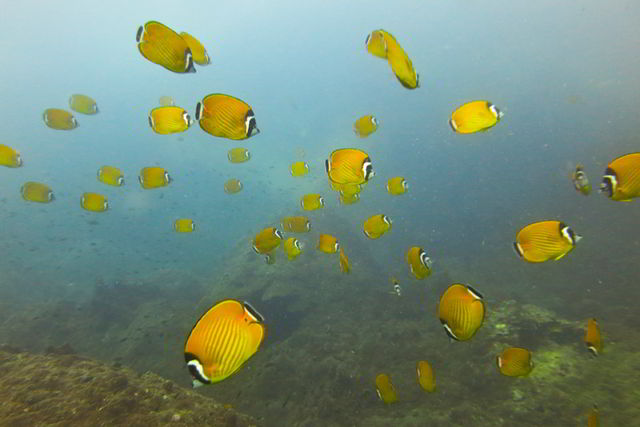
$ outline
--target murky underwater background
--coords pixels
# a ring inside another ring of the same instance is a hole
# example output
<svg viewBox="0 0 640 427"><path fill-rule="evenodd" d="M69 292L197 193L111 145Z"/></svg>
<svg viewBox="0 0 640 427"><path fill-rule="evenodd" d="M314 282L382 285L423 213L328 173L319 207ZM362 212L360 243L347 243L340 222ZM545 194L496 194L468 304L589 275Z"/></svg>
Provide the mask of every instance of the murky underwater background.
<svg viewBox="0 0 640 427"><path fill-rule="evenodd" d="M595 192L587 198L574 191L567 174L580 161L595 186L610 160L640 149L638 133L640 6L633 1L451 2L139 2L135 7L123 2L53 4L33 1L6 6L0 19L0 50L5 58L1 82L2 143L19 149L26 164L20 169L0 169L0 341L34 351L68 343L81 354L154 372L188 386L191 381L182 356L184 339L201 313L223 298L247 300L266 317L268 335L260 351L233 377L200 391L257 418L266 425L451 426L586 425L585 413L597 403L603 425L637 425L640 377L639 202L616 203ZM167 94L193 115L196 103L213 91L231 94L252 104L261 134L239 143L212 137L194 125L183 134L160 136L148 128L147 113ZM136 49L135 29L150 19L196 35L207 48L213 63L189 75L176 75L144 59ZM279 225L282 216L300 214L299 197L316 192L325 196L326 208L310 213L312 232L296 236L307 245L299 259L288 263L282 251L273 266L251 251L250 240L262 227ZM560 219L585 238L563 260L536 265L523 263L510 247L521 226L543 219ZM441 293L454 282L469 283L485 295L488 315L474 339L450 344L435 314ZM342 206L328 186L323 164L331 150L352 146L369 152L376 174L355 205ZM365 52L364 37L378 27L390 31L402 45L420 74L421 87L410 92L400 85L385 62ZM506 114L488 133L455 135L446 123L452 110L473 99L489 99ZM97 116L76 115L81 126L70 132L55 131L42 124L43 109L65 107L72 92L94 96L101 110ZM494 358L508 345L532 349L536 368L526 379L500 376ZM404 256L409 246L423 246L434 261L434 275L420 282L409 276ZM337 236L352 262L352 274L341 274L336 257L314 250L319 232ZM136 183L139 168L154 165L165 167L175 180L167 188L145 191ZM19 186L30 179L50 184L57 198L49 205L28 204L20 197ZM605 352L594 360L582 342L587 318L597 318L604 337ZM393 230L375 242L362 235L362 221L379 212L393 218ZM77 202L85 190L107 194L111 209L102 215L81 210ZM126 186L109 189L94 178L97 168L112 163L125 171ZM377 397L373 379L383 371L391 376L400 401L386 406ZM416 383L415 364L427 359L435 369L437 392L425 394ZM354 136L351 123L366 113L381 120L378 131L365 140ZM403 175L410 184L409 193L394 198L384 190L387 178ZM253 158L245 164L229 164L225 153L234 146L248 147ZM175 233L171 226L177 217L193 217L198 229L188 236ZM312 172L304 178L292 179L287 168L295 160L308 161ZM242 193L225 195L222 183L234 176L245 184ZM403 296L394 294L388 277L399 277Z"/></svg>

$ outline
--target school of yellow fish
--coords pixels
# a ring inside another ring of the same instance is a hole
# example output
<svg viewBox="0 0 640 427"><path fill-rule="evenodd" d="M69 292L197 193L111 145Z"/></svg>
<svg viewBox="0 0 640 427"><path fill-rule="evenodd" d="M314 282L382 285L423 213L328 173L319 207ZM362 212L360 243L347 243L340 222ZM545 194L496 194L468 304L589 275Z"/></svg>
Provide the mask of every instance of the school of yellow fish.
<svg viewBox="0 0 640 427"><path fill-rule="evenodd" d="M195 386L219 382L230 376L258 351L266 335L265 318L247 302L225 299L212 306L194 325L185 343L184 357ZM193 118L169 96L162 96L148 114L148 123L154 133L164 135L186 132L196 120L205 134L230 140L245 140L260 133L252 105L227 93L206 94L197 104ZM138 50L145 59L175 73L196 73L195 65L206 66L212 62L200 40L185 32L179 33L156 21L150 21L138 28L136 36ZM516 233L513 248L522 260L533 264L560 260L573 250L582 237L563 221L542 219L522 227ZM441 295L437 315L448 337L454 341L469 341L480 329L486 316L487 307L482 294L468 284L454 283ZM325 166L329 189L338 193L340 204L348 205L357 203L368 182L375 176L372 160L368 153L358 148L341 148L328 154ZM420 87L419 76L409 57L395 37L380 28L371 32L365 39L365 51L376 57L385 59L401 86L412 90ZM628 202L640 196L640 152L623 155L608 162L599 190L612 200ZM485 132L498 124L504 115L494 104L486 100L475 100L461 104L449 116L448 124L457 135ZM294 237L287 238L277 227L266 227L255 234L250 246L270 264L275 264L277 248L281 245L288 261L293 261L303 253L305 243ZM534 368L532 351L511 346L496 356L497 369L503 375L513 377L527 376ZM423 247L409 246L405 257L409 276L421 281L432 274L432 261ZM326 254L338 254L337 267L344 273L350 273L352 268L348 257L336 236L320 232L315 249ZM60 108L46 108L43 113L43 121L50 129L71 131L80 125L73 113ZM168 171L158 166L141 167L138 178L141 188L146 190L166 187L173 181ZM379 239L392 230L392 220L385 213L373 213L363 220L363 232L367 239ZM27 181L18 190L25 201L47 204L55 200L54 191L45 183ZM601 356L603 345L599 327L595 319L589 319L583 341L591 355ZM80 195L80 207L91 212L106 212L112 207L106 196L92 191ZM96 101L86 95L73 93L67 101L71 110L84 115L97 115L99 111ZM381 372L375 379L375 389L382 402L392 403L398 400L390 375ZM105 185L121 187L126 183L123 172L115 166L102 165L97 170L97 180ZM308 233L311 229L311 219L303 214L282 218L280 226L286 233ZM352 124L355 136L366 139L378 130L380 122L373 114L366 114ZM420 387L427 392L435 392L435 374L428 361L418 361L417 380ZM0 144L0 165L10 168L24 167L23 158L16 148ZM583 166L578 164L569 176L576 190L587 197L591 192L591 187ZM300 209L308 213L325 207L325 199L320 193L300 195ZM403 176L388 177L385 190L392 196L404 195L410 187ZM230 163L244 163L251 159L249 149L236 147L228 150L227 157ZM192 218L177 218L172 226L176 233L193 233L196 229ZM289 174L300 179L312 172L304 160L291 163ZM243 183L232 177L223 184L224 193L235 194L242 190ZM590 425L597 423L598 411L595 405L588 416ZM401 296L399 280L391 277L395 295Z"/></svg>

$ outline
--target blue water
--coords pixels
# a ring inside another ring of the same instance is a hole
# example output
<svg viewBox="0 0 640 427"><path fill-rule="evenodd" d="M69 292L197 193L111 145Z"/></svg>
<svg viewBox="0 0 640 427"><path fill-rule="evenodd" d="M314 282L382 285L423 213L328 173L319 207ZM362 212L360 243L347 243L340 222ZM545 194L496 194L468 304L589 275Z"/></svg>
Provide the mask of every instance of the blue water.
<svg viewBox="0 0 640 427"><path fill-rule="evenodd" d="M322 290L320 283L359 284L368 301L387 305L390 275L401 276L409 298L426 298L416 289L427 289L430 312L441 290L408 278L403 257L409 246L418 245L430 252L440 287L448 280L483 284L483 292L548 307L573 320L605 316L615 322L615 310L631 313L621 323L638 320L633 299L625 296L639 272L638 203L616 203L597 193L585 198L573 190L568 175L578 161L583 164L595 188L609 160L639 149L637 127L640 93L638 46L640 7L635 1L491 2L471 0L443 2L320 1L124 2L26 2L5 5L0 20L0 53L4 59L0 82L2 127L0 141L21 151L25 166L18 169L0 168L0 307L0 341L16 342L13 316L62 299L82 304L93 299L95 286L118 283L172 287L202 287L213 294L225 274L242 278L238 265L250 272L246 290L226 297L256 296L271 286L265 271L274 271L297 286L304 283L310 294L297 292L301 301L339 297L340 287ZM252 105L261 134L236 143L207 135L196 123L185 133L166 136L154 134L146 120L161 95L169 95L193 116L197 101L215 92L229 93ZM200 38L213 62L188 75L175 74L142 58L135 44L135 30L150 19ZM270 270L250 251L249 240L264 227L279 224L281 216L298 214L301 195L318 192L327 200L325 210L309 213L314 232L299 237L307 247L298 266L287 265L283 255ZM562 219L584 238L574 252L553 265L526 266L511 252L511 243L521 226L543 219ZM342 206L327 185L323 162L332 150L353 146L369 152L376 174L354 206ZM406 51L420 75L420 88L408 91L399 84L386 62L365 52L365 35L379 27L391 32ZM453 134L447 122L453 109L474 99L489 99L506 114L499 124L487 132L470 135ZM84 93L96 99L101 113L91 117L75 113L80 126L69 132L47 129L41 117L44 108L68 108L67 99L72 93ZM336 262L314 252L318 231L337 235L347 250L355 270L352 276L339 275ZM57 199L49 205L30 204L20 199L19 186L30 179L51 185ZM148 191L139 187L136 176L143 166L164 166L175 180L166 188ZM363 220L381 212L393 219L393 231L377 241L368 241L361 232ZM78 199L85 190L107 195L111 209L102 215L81 210ZM125 171L125 187L106 187L95 179L97 169L107 163ZM189 296L179 305L182 331L209 304ZM351 132L354 120L373 113L381 123L376 133L363 140ZM411 186L407 195L392 197L384 190L387 178L403 175ZM226 150L238 146L249 148L252 158L247 164L229 164ZM198 230L190 235L179 235L171 229L177 217L193 217ZM156 363L156 370L176 378L181 371L179 335L171 367ZM302 159L310 164L311 174L298 180L289 176L289 164ZM222 184L229 178L240 178L245 188L237 195L225 195ZM273 423L266 409L254 408L241 397L231 403ZM579 294L592 312L568 305ZM17 343L35 350L45 346L22 338ZM334 423L357 423L339 413ZM384 370L384 366L371 366L363 372ZM86 351L99 356L99 346ZM393 320L380 313L381 323Z"/></svg>

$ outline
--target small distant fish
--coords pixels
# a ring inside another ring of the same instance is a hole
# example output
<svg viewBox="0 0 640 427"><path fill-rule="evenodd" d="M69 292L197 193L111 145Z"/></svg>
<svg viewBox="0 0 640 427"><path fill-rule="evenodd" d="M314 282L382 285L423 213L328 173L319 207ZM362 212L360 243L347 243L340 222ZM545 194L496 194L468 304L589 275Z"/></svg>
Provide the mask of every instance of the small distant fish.
<svg viewBox="0 0 640 427"><path fill-rule="evenodd" d="M307 163L303 161L297 161L292 164L290 168L290 172L292 176L296 177L300 177L308 174L309 172L309 167Z"/></svg>
<svg viewBox="0 0 640 427"><path fill-rule="evenodd" d="M576 190L585 196L590 194L592 187L585 172L584 173L584 168L581 164L577 164L574 172L570 176L571 179Z"/></svg>
<svg viewBox="0 0 640 427"><path fill-rule="evenodd" d="M248 149L241 147L237 147L229 150L228 153L228 158L229 162L234 163L242 163L248 161L251 157Z"/></svg>
<svg viewBox="0 0 640 427"><path fill-rule="evenodd" d="M349 205L355 204L356 203L360 200L360 196L358 193L352 194L345 194L341 192L340 192L338 196L338 200L340 204Z"/></svg>
<svg viewBox="0 0 640 427"><path fill-rule="evenodd" d="M113 186L120 186L124 185L124 176L121 170L115 167L111 166L103 166L98 169L97 173L97 177L99 181L105 184Z"/></svg>
<svg viewBox="0 0 640 427"><path fill-rule="evenodd" d="M366 182L375 175L370 157L366 152L356 149L347 148L333 151L329 157L325 162L325 166L329 179L334 183L339 185L350 184L362 184Z"/></svg>
<svg viewBox="0 0 640 427"><path fill-rule="evenodd" d="M402 296L402 292L399 280L395 277L391 276L389 281L393 286L393 291L390 291L389 294L394 294L398 296Z"/></svg>
<svg viewBox="0 0 640 427"><path fill-rule="evenodd" d="M301 242L297 238L291 237L284 241L283 247L284 251L287 256L288 260L293 260L299 256L302 252L303 247Z"/></svg>
<svg viewBox="0 0 640 427"><path fill-rule="evenodd" d="M345 252L343 247L340 247L339 259L339 263L340 269L342 273L349 274L351 270L349 260Z"/></svg>
<svg viewBox="0 0 640 427"><path fill-rule="evenodd" d="M528 375L534 367L534 364L532 360L532 352L526 349L515 347L511 347L504 350L501 355L496 356L496 363L500 373L506 376L516 377Z"/></svg>
<svg viewBox="0 0 640 427"><path fill-rule="evenodd" d="M195 229L195 224L192 219L188 218L180 218L175 220L174 225L174 230L179 233L190 233L194 231Z"/></svg>
<svg viewBox="0 0 640 427"><path fill-rule="evenodd" d="M287 217L284 217L281 222L282 229L286 232L291 232L298 233L309 232L311 228L310 221L308 217L304 216L291 216Z"/></svg>
<svg viewBox="0 0 640 427"><path fill-rule="evenodd" d="M395 389L391 381L391 378L386 374L382 373L377 375L375 381L376 389L378 396L384 403L389 404L393 403L397 401L397 397Z"/></svg>
<svg viewBox="0 0 640 427"><path fill-rule="evenodd" d="M150 126L154 132L164 135L178 133L186 131L192 123L192 120L187 111L180 107L176 106L162 106L152 109L148 116L148 121Z"/></svg>
<svg viewBox="0 0 640 427"><path fill-rule="evenodd" d="M46 185L41 183L35 182L27 182L22 185L20 191L22 196L24 200L33 202L44 203L49 203L55 199L53 191Z"/></svg>
<svg viewBox="0 0 640 427"><path fill-rule="evenodd" d="M180 35L186 42L191 52L193 57L193 61L199 65L204 66L209 65L211 62L210 58L206 50L199 40L189 34L185 32L181 32Z"/></svg>
<svg viewBox="0 0 640 427"><path fill-rule="evenodd" d="M387 232L391 230L392 226L392 220L387 216L382 214L378 214L370 217L365 221L363 225L363 229L365 236L371 239L377 239Z"/></svg>
<svg viewBox="0 0 640 427"><path fill-rule="evenodd" d="M158 101L160 106L174 106L175 104L174 99L170 96L161 96Z"/></svg>
<svg viewBox="0 0 640 427"><path fill-rule="evenodd" d="M257 233L252 242L252 247L255 252L260 255L265 255L265 261L269 264L275 262L272 252L280 245L283 238L282 234L276 227L267 227Z"/></svg>
<svg viewBox="0 0 640 427"><path fill-rule="evenodd" d="M199 122L201 129L213 136L235 140L241 140L249 138L259 133L255 116L252 107L244 101L229 95L215 93L208 95L200 102L197 103L195 117Z"/></svg>
<svg viewBox="0 0 640 427"><path fill-rule="evenodd" d="M585 334L584 341L587 347L591 354L595 357L599 356L602 351L602 340L600 330L597 322L595 318L590 318L588 322Z"/></svg>
<svg viewBox="0 0 640 427"><path fill-rule="evenodd" d="M365 47L368 52L377 57L385 59L387 58L387 47L384 35L384 30L375 30L368 34L365 41Z"/></svg>
<svg viewBox="0 0 640 427"><path fill-rule="evenodd" d="M230 299L226 299L217 303L202 316L193 327L185 343L184 355L188 370L193 377L193 387L219 382L227 378L239 370L243 364L257 352L266 335L266 327L263 316L247 302L242 302Z"/></svg>
<svg viewBox="0 0 640 427"><path fill-rule="evenodd" d="M431 274L432 270L432 262L428 255L422 248L414 246L409 249L406 255L406 260L409 266L410 273L414 275L416 279L420 280L426 278Z"/></svg>
<svg viewBox="0 0 640 427"><path fill-rule="evenodd" d="M228 180L224 183L224 192L228 194L233 194L237 193L243 189L243 183L237 179L233 178Z"/></svg>
<svg viewBox="0 0 640 427"><path fill-rule="evenodd" d="M20 152L17 150L4 144L0 144L0 165L5 166L10 168L14 168L21 167L23 163Z"/></svg>
<svg viewBox="0 0 640 427"><path fill-rule="evenodd" d="M69 112L65 110L53 108L49 108L44 111L43 116L44 123L50 128L60 130L70 130L74 129L78 127L78 123L74 116Z"/></svg>
<svg viewBox="0 0 640 427"><path fill-rule="evenodd" d="M411 60L405 51L391 34L384 32L383 34L386 44L387 60L398 81L407 89L415 89L420 87L419 74L414 68Z"/></svg>
<svg viewBox="0 0 640 427"><path fill-rule="evenodd" d="M186 41L178 34L170 28L159 22L155 21L149 21L138 28L136 35L136 39L139 51L144 58L167 69L176 73L195 73L196 71L194 66L192 53Z"/></svg>
<svg viewBox="0 0 640 427"><path fill-rule="evenodd" d="M346 184L342 184L336 185L336 190L343 196L350 196L358 194L362 191L363 185L364 184L358 184L348 183Z"/></svg>
<svg viewBox="0 0 640 427"><path fill-rule="evenodd" d="M103 212L108 210L108 201L106 196L97 193L85 192L81 197L80 204L83 209L94 212Z"/></svg>
<svg viewBox="0 0 640 427"><path fill-rule="evenodd" d="M72 110L83 114L92 115L99 113L98 107L96 101L92 98L86 95L78 94L72 94L69 99L69 105Z"/></svg>
<svg viewBox="0 0 640 427"><path fill-rule="evenodd" d="M482 325L485 317L485 306L482 295L470 286L461 284L453 284L442 294L438 307L438 316L448 336L452 339L458 341L465 341L471 339Z"/></svg>
<svg viewBox="0 0 640 427"><path fill-rule="evenodd" d="M599 427L599 411L597 405L594 404L592 408L590 410L587 415L587 427Z"/></svg>
<svg viewBox="0 0 640 427"><path fill-rule="evenodd" d="M428 392L434 392L436 385L435 376L432 368L430 364L426 361L419 361L417 365L417 373L418 381L422 389Z"/></svg>
<svg viewBox="0 0 640 427"><path fill-rule="evenodd" d="M449 123L454 132L464 134L469 134L481 131L485 131L497 124L504 115L495 105L488 101L484 100L480 100L467 103L461 106L452 113Z"/></svg>
<svg viewBox="0 0 640 427"><path fill-rule="evenodd" d="M316 249L329 254L338 252L340 246L337 238L331 235L327 234L320 234L318 242Z"/></svg>
<svg viewBox="0 0 640 427"><path fill-rule="evenodd" d="M356 135L361 138L366 138L377 130L378 122L376 118L372 115L366 115L356 120L353 126L353 130Z"/></svg>
<svg viewBox="0 0 640 427"><path fill-rule="evenodd" d="M303 210L307 211L311 211L323 208L325 206L324 199L320 194L307 194L301 197L300 204Z"/></svg>
<svg viewBox="0 0 640 427"><path fill-rule="evenodd" d="M400 176L391 178L387 181L386 188L389 194L393 195L397 195L404 194L407 190L409 186L405 179Z"/></svg>
<svg viewBox="0 0 640 427"><path fill-rule="evenodd" d="M141 169L138 179L143 189L153 189L167 186L172 180L168 172L164 168L158 167L145 167Z"/></svg>
<svg viewBox="0 0 640 427"><path fill-rule="evenodd" d="M543 221L530 224L521 229L516 236L516 241L513 245L516 252L522 259L532 263L538 263L547 261L551 259L558 260L562 258L574 248L576 243L580 241L582 237L574 233L572 229L564 223L559 221L552 220L550 221Z"/></svg>
<svg viewBox="0 0 640 427"><path fill-rule="evenodd" d="M625 155L614 159L608 166L604 174L602 182L600 186L600 192L604 192L611 200L628 202L637 197L640 197L640 152Z"/></svg>

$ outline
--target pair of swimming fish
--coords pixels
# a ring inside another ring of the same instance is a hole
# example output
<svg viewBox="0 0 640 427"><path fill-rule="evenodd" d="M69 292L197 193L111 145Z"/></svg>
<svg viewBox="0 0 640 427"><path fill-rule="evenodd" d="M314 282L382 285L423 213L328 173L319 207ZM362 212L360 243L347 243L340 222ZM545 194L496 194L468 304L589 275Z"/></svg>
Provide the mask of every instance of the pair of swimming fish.
<svg viewBox="0 0 640 427"><path fill-rule="evenodd" d="M397 401L397 393L389 375L384 373L382 373L376 376L375 383L376 391L379 398L386 404L390 404ZM427 392L435 392L436 384L435 375L431 366L427 361L422 360L417 363L416 371L418 383L423 390Z"/></svg>
<svg viewBox="0 0 640 427"><path fill-rule="evenodd" d="M398 81L407 89L414 89L419 87L419 75L414 68L411 60L404 50L393 36L383 29L373 31L366 37L365 44L366 50L373 55L387 60Z"/></svg>
<svg viewBox="0 0 640 427"><path fill-rule="evenodd" d="M46 126L53 129L60 130L71 130L78 127L78 122L72 113L63 109L53 108L48 108L43 113L43 120ZM96 101L89 96L81 94L72 94L68 101L70 108L74 111L87 115L96 115L99 111Z"/></svg>
<svg viewBox="0 0 640 427"><path fill-rule="evenodd" d="M179 34L167 26L157 21L149 21L138 28L136 35L136 40L139 51L143 57L152 62L176 73L196 73L194 62L203 66L210 64L210 58L205 48L196 38L185 32Z"/></svg>

